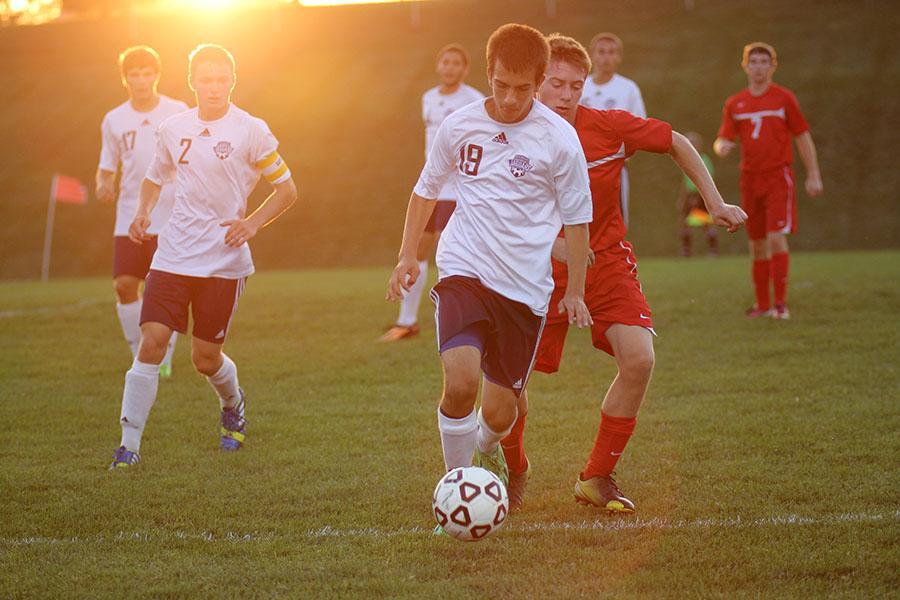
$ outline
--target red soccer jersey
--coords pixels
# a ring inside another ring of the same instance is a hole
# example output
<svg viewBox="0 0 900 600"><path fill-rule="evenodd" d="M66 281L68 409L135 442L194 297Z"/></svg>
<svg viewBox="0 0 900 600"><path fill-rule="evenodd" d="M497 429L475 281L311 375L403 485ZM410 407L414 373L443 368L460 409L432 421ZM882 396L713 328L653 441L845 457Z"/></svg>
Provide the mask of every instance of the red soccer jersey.
<svg viewBox="0 0 900 600"><path fill-rule="evenodd" d="M672 129L670 124L656 119L643 119L623 110L599 110L578 106L575 127L587 160L593 206L593 220L590 224L590 246L596 252L618 245L625 238L626 230L620 206L620 175L626 159L639 150L661 153L668 152L672 145Z"/></svg>
<svg viewBox="0 0 900 600"><path fill-rule="evenodd" d="M761 96L753 96L747 88L727 99L724 108L718 136L733 141L740 136L742 158L740 167L743 171L760 172L781 168L793 162L792 138L807 131L809 127L801 112L795 95L789 90L773 83Z"/></svg>

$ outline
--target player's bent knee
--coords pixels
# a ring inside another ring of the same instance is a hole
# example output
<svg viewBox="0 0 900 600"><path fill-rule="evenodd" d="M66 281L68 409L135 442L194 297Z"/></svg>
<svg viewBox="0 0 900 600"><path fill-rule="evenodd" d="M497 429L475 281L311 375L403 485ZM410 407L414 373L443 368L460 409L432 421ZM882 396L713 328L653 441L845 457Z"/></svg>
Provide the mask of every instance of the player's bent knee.
<svg viewBox="0 0 900 600"><path fill-rule="evenodd" d="M138 361L149 364L160 364L165 356L167 348L167 343L162 343L153 336L142 335L138 353Z"/></svg>
<svg viewBox="0 0 900 600"><path fill-rule="evenodd" d="M651 348L649 351L636 352L624 357L620 364L620 372L623 377L629 380L637 382L642 382L649 381L655 364L655 355Z"/></svg>
<svg viewBox="0 0 900 600"><path fill-rule="evenodd" d="M196 370L200 373L207 376L212 376L218 371L221 366L222 362L221 354L210 355L206 353L199 352L195 349L192 352L192 362Z"/></svg>
<svg viewBox="0 0 900 600"><path fill-rule="evenodd" d="M454 378L449 378L445 381L443 395L441 403L442 408L453 413L459 413L468 414L474 406L477 397L478 389L478 378L456 377Z"/></svg>
<svg viewBox="0 0 900 600"><path fill-rule="evenodd" d="M139 280L130 277L128 278L118 277L114 279L114 289L120 304L129 304L138 300L138 296Z"/></svg>

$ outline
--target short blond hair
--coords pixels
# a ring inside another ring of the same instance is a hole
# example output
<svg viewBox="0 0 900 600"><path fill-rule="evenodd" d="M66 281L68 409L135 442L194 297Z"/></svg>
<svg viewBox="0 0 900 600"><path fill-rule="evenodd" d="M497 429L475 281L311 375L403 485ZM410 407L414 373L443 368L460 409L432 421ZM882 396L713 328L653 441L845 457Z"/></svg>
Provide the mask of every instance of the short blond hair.
<svg viewBox="0 0 900 600"><path fill-rule="evenodd" d="M614 42L617 46L619 53L623 55L624 47L622 41L616 34L609 32L602 32L594 35L589 44L589 50L593 52L597 44L602 40L609 40Z"/></svg>
<svg viewBox="0 0 900 600"><path fill-rule="evenodd" d="M571 37L565 36L560 33L553 33L546 37L550 47L550 63L557 62L563 62L584 70L586 75L590 73L592 64L588 52L581 43Z"/></svg>
<svg viewBox="0 0 900 600"><path fill-rule="evenodd" d="M220 45L216 44L207 43L196 46L189 54L189 77L193 77L198 65L207 62L226 65L230 66L232 73L235 73L235 61L233 56L227 49Z"/></svg>
<svg viewBox="0 0 900 600"><path fill-rule="evenodd" d="M773 65L777 65L777 55L773 46L763 42L754 42L744 46L741 65L744 67L748 66L750 56L756 53L763 54L767 54L770 58Z"/></svg>

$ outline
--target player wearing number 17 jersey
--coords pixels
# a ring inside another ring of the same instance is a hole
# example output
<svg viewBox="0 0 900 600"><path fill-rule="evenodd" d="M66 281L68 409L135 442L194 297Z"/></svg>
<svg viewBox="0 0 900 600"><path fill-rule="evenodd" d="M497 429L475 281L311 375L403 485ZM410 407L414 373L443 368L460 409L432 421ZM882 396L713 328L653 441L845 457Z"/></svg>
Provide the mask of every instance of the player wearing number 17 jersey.
<svg viewBox="0 0 900 600"><path fill-rule="evenodd" d="M130 98L106 114L101 124L102 144L96 179L97 197L104 202L116 202L116 216L114 236L113 280L118 301L116 308L124 336L134 359L137 354L140 338L140 325L141 299L139 293L140 282L146 279L156 245L156 236L168 220L174 197L174 188L170 185L164 185L158 202L151 216L152 225L147 232L153 237L144 244L137 244L128 239L128 229L137 207L141 182L153 157L156 144L156 131L160 123L170 116L188 109L186 104L158 93L157 88L161 72L159 56L151 47L137 46L126 49L118 58L122 81ZM171 376L171 359L177 335L173 335L160 368L161 376ZM120 188L117 195L115 189L116 173L121 166Z"/></svg>
<svg viewBox="0 0 900 600"><path fill-rule="evenodd" d="M585 159L574 130L560 117L534 98L550 53L544 35L529 26L510 24L497 29L488 40L487 61L492 97L466 106L444 119L409 203L399 261L389 280L387 299L397 300L419 275L415 252L427 218L426 203L436 200L443 185L453 176L457 206L441 238L436 258L440 278L431 295L435 303L438 344L444 372L444 387L437 418L447 470L474 463L489 469L506 479L506 467L499 444L516 419L516 400L526 387L547 313L565 311L570 322L586 327L591 322L582 298L587 256L587 225L592 215ZM568 293L553 306L548 302L553 286L549 256L556 236L564 225L571 255ZM475 405L482 376L482 407L476 415Z"/></svg>
<svg viewBox="0 0 900 600"><path fill-rule="evenodd" d="M141 315L141 340L138 355L126 375L121 414L122 440L110 468L128 467L138 462L142 432L157 394L158 365L173 330L186 335L189 310L193 318L192 360L196 370L205 375L218 396L221 412L220 445L223 450L237 450L245 443L245 395L239 385L235 363L221 351L247 277L255 270L247 243L259 230L282 214L296 200L296 189L287 166L277 152L278 143L265 122L232 105L229 99L235 83L234 58L221 46L201 45L189 57L189 80L197 98L197 108L168 118L159 128L156 153L142 184L139 206L128 233L135 243L147 243L152 222L151 212L158 199L162 182L175 180L175 201L170 219L162 229L147 281ZM250 215L245 217L247 199L262 174L274 187L274 192Z"/></svg>
<svg viewBox="0 0 900 600"><path fill-rule="evenodd" d="M748 87L726 101L714 150L722 158L730 154L738 137L742 144L741 183L742 204L748 215L747 229L752 260L752 275L756 300L754 306L746 312L748 317L772 316L777 319L790 318L786 300L789 266L789 252L787 236L797 230L796 193L792 168L793 156L791 141L795 136L807 177L805 186L808 196L818 196L823 190L816 150L806 121L801 113L797 99L791 91L772 82L772 77L777 65L777 57L773 47L757 41L744 47L742 65L748 77ZM774 309L770 297L770 281L774 288Z"/></svg>

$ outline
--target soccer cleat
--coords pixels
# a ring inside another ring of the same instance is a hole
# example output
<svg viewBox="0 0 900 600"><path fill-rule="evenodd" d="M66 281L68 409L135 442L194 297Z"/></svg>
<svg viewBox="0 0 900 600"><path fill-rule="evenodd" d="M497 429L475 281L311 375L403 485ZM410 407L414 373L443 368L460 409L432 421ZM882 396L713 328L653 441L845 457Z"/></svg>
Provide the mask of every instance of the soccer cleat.
<svg viewBox="0 0 900 600"><path fill-rule="evenodd" d="M575 484L574 491L575 501L581 504L597 506L609 513L628 514L633 513L635 509L634 504L621 493L611 474L607 477L598 476L583 480L579 477Z"/></svg>
<svg viewBox="0 0 900 600"><path fill-rule="evenodd" d="M776 304L771 316L777 320L786 320L790 319L790 313L786 304Z"/></svg>
<svg viewBox="0 0 900 600"><path fill-rule="evenodd" d="M138 452L126 449L125 446L119 446L114 452L113 460L109 467L109 470L131 467L140 462L140 456Z"/></svg>
<svg viewBox="0 0 900 600"><path fill-rule="evenodd" d="M161 378L166 379L171 378L172 374L172 365L160 364L159 369L159 373Z"/></svg>
<svg viewBox="0 0 900 600"><path fill-rule="evenodd" d="M528 460L526 470L522 473L517 474L509 473L509 482L507 488L509 500L509 511L511 512L520 510L524 502L524 497L527 484L531 471L531 464Z"/></svg>
<svg viewBox="0 0 900 600"><path fill-rule="evenodd" d="M508 487L510 478L506 461L501 447L498 443L494 450L490 453L484 453L476 446L473 458L473 466L481 467L495 474L501 481L505 487Z"/></svg>
<svg viewBox="0 0 900 600"><path fill-rule="evenodd" d="M221 415L220 440L220 448L224 451L236 451L242 448L246 437L246 420L244 416L245 400L245 395L242 389L240 389L240 400L235 407L222 410Z"/></svg>
<svg viewBox="0 0 900 600"><path fill-rule="evenodd" d="M758 308L757 305L755 305L749 309L745 313L746 317L752 319L762 317L769 317L774 316L774 311L770 309L763 310Z"/></svg>
<svg viewBox="0 0 900 600"><path fill-rule="evenodd" d="M380 342L393 342L411 338L417 336L420 330L417 324L407 326L395 325L389 328L378 340Z"/></svg>

